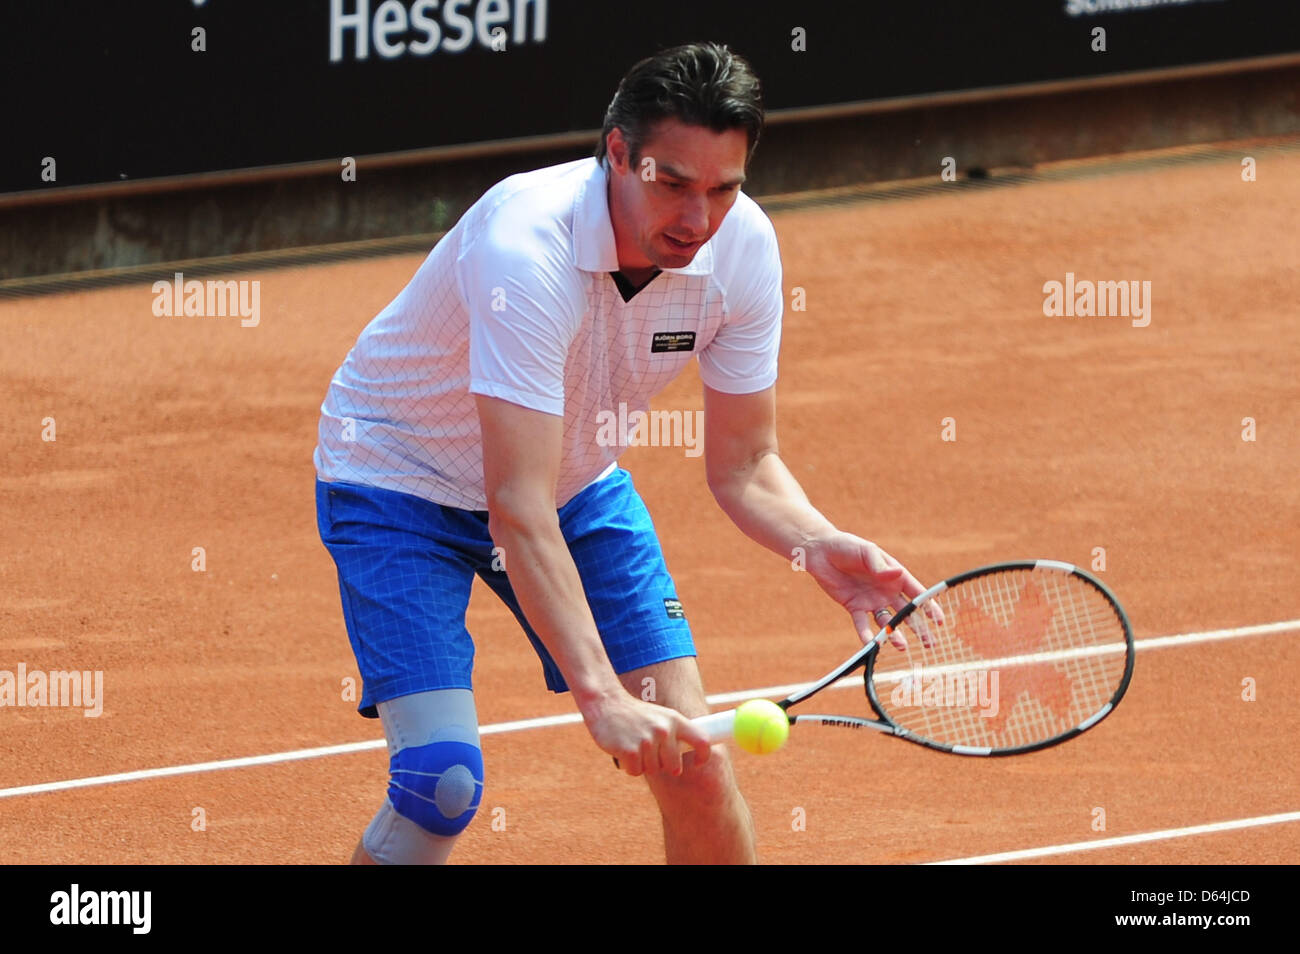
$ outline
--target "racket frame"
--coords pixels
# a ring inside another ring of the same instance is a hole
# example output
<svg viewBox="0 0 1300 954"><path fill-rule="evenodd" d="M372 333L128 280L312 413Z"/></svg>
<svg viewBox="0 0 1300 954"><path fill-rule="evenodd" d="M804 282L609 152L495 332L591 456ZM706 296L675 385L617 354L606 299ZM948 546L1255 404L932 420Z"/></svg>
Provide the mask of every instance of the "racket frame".
<svg viewBox="0 0 1300 954"><path fill-rule="evenodd" d="M864 647L826 676L796 691L777 703L786 713L791 725L818 724L880 731L934 750L965 756L996 757L1024 754L1052 747L1075 737L1094 726L1110 714L1126 692L1132 677L1135 648L1130 622L1123 608L1108 587L1094 576L1072 564L1050 560L1025 560L990 564L967 571L932 586L900 608L894 615ZM880 646L912 613L948 589L973 578L998 572L1034 569L1050 569L1077 576L1100 592L1113 608L1121 624L1126 644L1124 673L1114 693L1103 707L1078 724L1051 738L1016 747L998 748L947 744L916 735L890 719L876 697L874 666ZM864 667L864 681L867 698L879 721L843 715L789 713L790 708L852 673L860 667Z"/></svg>

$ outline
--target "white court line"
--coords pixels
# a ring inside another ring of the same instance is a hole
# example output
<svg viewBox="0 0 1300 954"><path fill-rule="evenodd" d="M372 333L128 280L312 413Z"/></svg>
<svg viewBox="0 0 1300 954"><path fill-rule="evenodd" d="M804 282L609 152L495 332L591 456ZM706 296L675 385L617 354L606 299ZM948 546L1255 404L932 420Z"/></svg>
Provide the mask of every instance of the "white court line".
<svg viewBox="0 0 1300 954"><path fill-rule="evenodd" d="M979 865L1021 860L1163 840L1277 824L1300 821L1300 811L1212 823L1188 827L1141 833L1082 842L925 863L929 865Z"/></svg>
<svg viewBox="0 0 1300 954"><path fill-rule="evenodd" d="M261 755L124 772L113 774L57 781L0 789L0 799L126 782L282 763L385 748L386 740L378 739ZM1219 640L1300 631L1300 618L1280 622L1136 640L1135 645L1138 650L1172 647ZM578 723L582 720L577 712L480 726L480 736ZM783 697L811 683L781 685L713 695L706 700L712 705L728 704L758 697ZM860 677L848 676L827 688L857 687L860 683Z"/></svg>

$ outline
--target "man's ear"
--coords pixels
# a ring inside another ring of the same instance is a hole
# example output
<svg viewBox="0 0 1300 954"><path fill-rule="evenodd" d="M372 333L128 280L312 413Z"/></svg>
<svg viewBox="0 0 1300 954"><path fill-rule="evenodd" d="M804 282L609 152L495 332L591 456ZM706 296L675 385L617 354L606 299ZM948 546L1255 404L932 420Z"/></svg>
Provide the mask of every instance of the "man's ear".
<svg viewBox="0 0 1300 954"><path fill-rule="evenodd" d="M616 126L607 134L606 143L606 154L609 160L611 169L621 174L626 174L629 168L630 156L630 149L621 129Z"/></svg>

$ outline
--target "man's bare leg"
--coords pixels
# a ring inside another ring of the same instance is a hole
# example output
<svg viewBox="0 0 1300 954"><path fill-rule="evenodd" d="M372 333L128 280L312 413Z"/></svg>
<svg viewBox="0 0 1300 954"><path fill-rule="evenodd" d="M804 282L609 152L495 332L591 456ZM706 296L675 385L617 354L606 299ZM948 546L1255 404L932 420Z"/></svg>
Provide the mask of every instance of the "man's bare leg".
<svg viewBox="0 0 1300 954"><path fill-rule="evenodd" d="M756 864L755 833L750 809L739 792L725 745L714 745L710 759L702 765L696 765L692 753L685 754L683 775L676 777L661 775L646 776L663 818L666 861L671 864ZM675 709L692 718L709 713L695 657L684 657L630 671L620 677L625 687L639 698L647 698L646 685L654 687L650 700ZM645 684L647 677L655 682Z"/></svg>

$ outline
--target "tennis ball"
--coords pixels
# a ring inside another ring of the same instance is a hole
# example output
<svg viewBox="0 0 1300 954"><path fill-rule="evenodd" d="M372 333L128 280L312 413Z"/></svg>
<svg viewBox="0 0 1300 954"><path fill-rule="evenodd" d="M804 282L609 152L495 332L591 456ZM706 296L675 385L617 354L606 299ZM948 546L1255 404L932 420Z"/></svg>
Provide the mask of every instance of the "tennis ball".
<svg viewBox="0 0 1300 954"><path fill-rule="evenodd" d="M774 702L764 699L755 699L744 703L736 709L733 733L738 746L742 749L753 754L768 754L781 748L789 735L789 720L783 709Z"/></svg>

